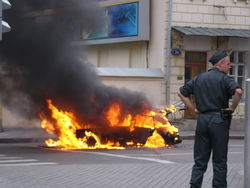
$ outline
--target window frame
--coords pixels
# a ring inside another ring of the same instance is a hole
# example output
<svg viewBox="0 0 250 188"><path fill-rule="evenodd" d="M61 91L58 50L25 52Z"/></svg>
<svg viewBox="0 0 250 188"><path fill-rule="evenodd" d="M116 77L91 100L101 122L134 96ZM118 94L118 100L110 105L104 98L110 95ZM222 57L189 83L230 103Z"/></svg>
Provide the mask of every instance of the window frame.
<svg viewBox="0 0 250 188"><path fill-rule="evenodd" d="M233 53L233 62L230 54L231 68L230 72L228 73L238 84L239 78L242 78L242 85L240 85L242 88L244 92L242 98L241 97L241 102L245 101L246 92L245 90L246 86L246 82L245 82L247 74L246 66L247 56L247 51L242 51L240 50L236 51L236 50L231 53L232 55ZM239 53L243 53L243 61L241 62L239 62ZM243 67L242 74L243 75L239 75L239 67L241 66ZM231 70L233 70L234 67L234 72L232 72L234 74L231 74Z"/></svg>

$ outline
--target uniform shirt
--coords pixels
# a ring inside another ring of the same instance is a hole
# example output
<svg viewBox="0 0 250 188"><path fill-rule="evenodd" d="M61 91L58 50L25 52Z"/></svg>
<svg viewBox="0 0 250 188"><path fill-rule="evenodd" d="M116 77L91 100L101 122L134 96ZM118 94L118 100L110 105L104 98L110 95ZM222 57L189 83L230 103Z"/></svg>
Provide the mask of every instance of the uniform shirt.
<svg viewBox="0 0 250 188"><path fill-rule="evenodd" d="M184 85L184 86L180 88L180 92L183 96L188 97L192 94L193 94L195 98L196 106L197 110L202 113L210 111L218 111L224 108L228 108L229 99L234 95L235 91L236 88L240 88L239 84L236 83L233 78L222 72L217 68L214 67L207 72L201 74L197 76L192 80L191 80Z"/></svg>

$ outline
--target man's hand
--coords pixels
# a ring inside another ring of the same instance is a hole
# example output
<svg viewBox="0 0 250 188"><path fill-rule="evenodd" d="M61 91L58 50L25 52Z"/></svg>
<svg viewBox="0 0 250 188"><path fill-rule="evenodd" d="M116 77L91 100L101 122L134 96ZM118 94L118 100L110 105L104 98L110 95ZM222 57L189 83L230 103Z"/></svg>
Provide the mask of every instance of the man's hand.
<svg viewBox="0 0 250 188"><path fill-rule="evenodd" d="M232 105L230 107L233 112L234 112L240 101L241 97L243 93L243 90L241 88L237 88L235 91L235 92L232 98Z"/></svg>
<svg viewBox="0 0 250 188"><path fill-rule="evenodd" d="M195 107L195 106L189 98L190 97L186 97L184 96L180 93L178 93L178 95L180 98L184 103L187 107L196 112L197 111L198 113L198 111Z"/></svg>
<svg viewBox="0 0 250 188"><path fill-rule="evenodd" d="M195 110L194 110L196 114L200 114L200 113L195 107Z"/></svg>
<svg viewBox="0 0 250 188"><path fill-rule="evenodd" d="M231 108L233 107L228 107L230 108L225 108L221 110L227 111L231 111L233 114L234 110Z"/></svg>

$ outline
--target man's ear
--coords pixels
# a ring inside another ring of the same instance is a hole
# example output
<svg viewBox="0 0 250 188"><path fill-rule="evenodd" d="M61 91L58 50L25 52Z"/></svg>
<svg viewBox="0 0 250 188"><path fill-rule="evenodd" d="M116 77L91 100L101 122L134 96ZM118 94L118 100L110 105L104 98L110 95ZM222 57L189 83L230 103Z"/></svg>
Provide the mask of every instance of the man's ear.
<svg viewBox="0 0 250 188"><path fill-rule="evenodd" d="M214 65L218 68L221 68L224 62L224 60L222 60L217 63Z"/></svg>

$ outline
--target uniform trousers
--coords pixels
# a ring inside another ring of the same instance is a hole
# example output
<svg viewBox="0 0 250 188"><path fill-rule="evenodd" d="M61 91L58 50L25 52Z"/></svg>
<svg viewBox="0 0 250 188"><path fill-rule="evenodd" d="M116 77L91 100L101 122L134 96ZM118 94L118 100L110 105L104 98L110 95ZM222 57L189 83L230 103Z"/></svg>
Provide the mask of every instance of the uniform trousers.
<svg viewBox="0 0 250 188"><path fill-rule="evenodd" d="M225 120L221 118L220 112L213 112L209 113L200 114L198 118L195 136L194 151L194 160L195 164L193 165L190 183L191 188L200 188L203 180L203 176L206 171L208 163L212 152L213 175L212 186L214 188L227 188L227 160L228 146L229 134L230 120Z"/></svg>

